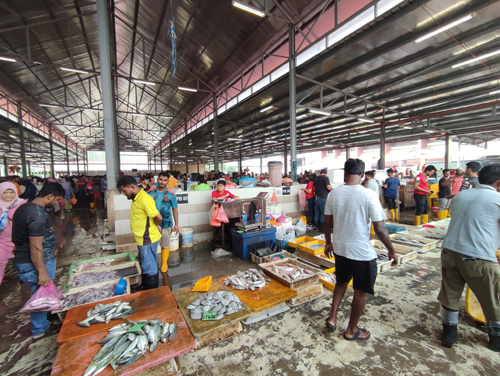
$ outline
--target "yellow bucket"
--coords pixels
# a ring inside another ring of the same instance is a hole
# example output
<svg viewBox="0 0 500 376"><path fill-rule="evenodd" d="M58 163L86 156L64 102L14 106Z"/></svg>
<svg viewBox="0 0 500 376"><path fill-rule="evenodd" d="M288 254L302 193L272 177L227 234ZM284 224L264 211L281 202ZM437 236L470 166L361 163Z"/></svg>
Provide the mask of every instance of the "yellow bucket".
<svg viewBox="0 0 500 376"><path fill-rule="evenodd" d="M301 219L305 224L307 227L307 220L306 216L303 215L300 217Z"/></svg>
<svg viewBox="0 0 500 376"><path fill-rule="evenodd" d="M212 276L207 276L197 281L192 291L195 292L208 292L211 286L212 282Z"/></svg>

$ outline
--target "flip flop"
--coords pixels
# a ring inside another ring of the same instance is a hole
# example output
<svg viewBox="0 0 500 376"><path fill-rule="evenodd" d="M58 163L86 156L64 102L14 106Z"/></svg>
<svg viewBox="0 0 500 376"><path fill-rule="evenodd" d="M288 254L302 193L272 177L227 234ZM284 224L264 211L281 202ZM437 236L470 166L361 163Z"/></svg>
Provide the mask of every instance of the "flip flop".
<svg viewBox="0 0 500 376"><path fill-rule="evenodd" d="M370 338L370 334L365 338L359 338L361 331L366 332L367 332L367 330L363 328L359 328L358 326L358 329L356 333L353 337L350 338L345 335L345 332L344 335L344 339L348 341L362 341L367 340Z"/></svg>
<svg viewBox="0 0 500 376"><path fill-rule="evenodd" d="M50 325L48 328L41 336L37 337L33 337L33 342L35 342L47 337L57 334L60 330L60 327Z"/></svg>
<svg viewBox="0 0 500 376"><path fill-rule="evenodd" d="M336 328L336 324L334 325L329 322L326 319L326 327L332 331L333 332L335 331L337 327Z"/></svg>

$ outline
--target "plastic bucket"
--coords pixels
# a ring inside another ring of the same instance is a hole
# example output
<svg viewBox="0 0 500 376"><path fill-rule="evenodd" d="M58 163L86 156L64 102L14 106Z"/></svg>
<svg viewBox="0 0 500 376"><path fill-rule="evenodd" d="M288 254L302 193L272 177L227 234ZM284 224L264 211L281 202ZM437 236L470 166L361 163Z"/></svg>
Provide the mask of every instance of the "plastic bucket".
<svg viewBox="0 0 500 376"><path fill-rule="evenodd" d="M189 263L193 261L194 261L194 248L192 247L188 247L184 248L185 247L181 248L180 253L181 262L184 263Z"/></svg>
<svg viewBox="0 0 500 376"><path fill-rule="evenodd" d="M177 247L177 249L173 251L171 250L169 254L168 261L168 266L171 267L175 267L181 264L180 255L180 251Z"/></svg>
<svg viewBox="0 0 500 376"><path fill-rule="evenodd" d="M170 250L171 252L175 251L179 249L179 234L177 233L175 233L171 235L170 242Z"/></svg>
<svg viewBox="0 0 500 376"><path fill-rule="evenodd" d="M276 187L280 187L282 184L282 169L283 165L282 162L278 161L270 161L272 162L268 162L269 182L270 180L272 186Z"/></svg>
<svg viewBox="0 0 500 376"><path fill-rule="evenodd" d="M191 228L182 228L178 231L180 232L181 240L181 247L192 247L193 245L193 229Z"/></svg>
<svg viewBox="0 0 500 376"><path fill-rule="evenodd" d="M439 207L432 207L433 216L436 218L437 218L437 214L439 210Z"/></svg>

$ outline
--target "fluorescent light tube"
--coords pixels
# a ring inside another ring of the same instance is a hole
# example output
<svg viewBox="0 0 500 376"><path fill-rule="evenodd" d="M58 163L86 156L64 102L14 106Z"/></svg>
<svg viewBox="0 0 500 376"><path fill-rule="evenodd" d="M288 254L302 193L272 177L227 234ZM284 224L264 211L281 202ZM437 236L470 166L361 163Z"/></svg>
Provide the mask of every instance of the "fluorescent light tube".
<svg viewBox="0 0 500 376"><path fill-rule="evenodd" d="M138 113L133 113L132 115L141 117L145 117L148 115L144 114Z"/></svg>
<svg viewBox="0 0 500 376"><path fill-rule="evenodd" d="M428 133L435 133L436 131L428 129L426 129L425 132Z"/></svg>
<svg viewBox="0 0 500 376"><path fill-rule="evenodd" d="M40 104L40 103L38 104L42 107L51 108L57 108L61 107L59 105L45 104Z"/></svg>
<svg viewBox="0 0 500 376"><path fill-rule="evenodd" d="M4 61L13 62L17 62L17 60L12 58L4 57L0 56L0 60Z"/></svg>
<svg viewBox="0 0 500 376"><path fill-rule="evenodd" d="M332 113L328 111L324 110L316 109L309 109L309 112L312 113L324 115L328 116L332 115Z"/></svg>
<svg viewBox="0 0 500 376"><path fill-rule="evenodd" d="M167 119L171 119L174 117L170 116L165 116L161 115L158 117Z"/></svg>
<svg viewBox="0 0 500 376"><path fill-rule="evenodd" d="M470 59L466 61L453 65L452 68L456 68L461 66L475 62L495 55L500 54L500 50L497 50L490 53L476 57L477 58Z"/></svg>
<svg viewBox="0 0 500 376"><path fill-rule="evenodd" d="M265 13L257 8L243 3L239 1L233 0L232 3L232 5L236 7L256 15L260 17L265 17Z"/></svg>
<svg viewBox="0 0 500 376"><path fill-rule="evenodd" d="M178 86L178 90L188 91L192 92L196 92L199 91L195 88L191 88L182 86Z"/></svg>
<svg viewBox="0 0 500 376"><path fill-rule="evenodd" d="M234 138L230 137L228 138L227 139L227 140L232 141L237 141L241 142L242 140L239 138Z"/></svg>
<svg viewBox="0 0 500 376"><path fill-rule="evenodd" d="M303 114L301 115L296 117L296 120L303 119L301 118L305 118L309 115L305 114Z"/></svg>
<svg viewBox="0 0 500 376"><path fill-rule="evenodd" d="M495 94L499 94L500 92L500 90L495 90L497 91L493 91L488 94L492 95Z"/></svg>
<svg viewBox="0 0 500 376"><path fill-rule="evenodd" d="M261 113L269 110L274 108L274 106L269 106L267 107L266 107L260 110Z"/></svg>
<svg viewBox="0 0 500 376"><path fill-rule="evenodd" d="M423 36L419 38L414 41L415 43L419 43L440 33L460 24L469 20L473 18L473 14L469 14L469 15L463 17L455 21L445 25Z"/></svg>
<svg viewBox="0 0 500 376"><path fill-rule="evenodd" d="M268 140L264 140L265 143L275 143L273 144L278 143L280 143L278 141Z"/></svg>
<svg viewBox="0 0 500 376"><path fill-rule="evenodd" d="M83 74L90 74L90 72L83 70L76 69L63 67L60 67L61 70L66 71L78 73Z"/></svg>
<svg viewBox="0 0 500 376"><path fill-rule="evenodd" d="M375 120L368 118L359 117L358 120L364 122L370 123L374 123L375 121Z"/></svg>
<svg viewBox="0 0 500 376"><path fill-rule="evenodd" d="M195 151L204 152L207 150L201 149L194 149Z"/></svg>
<svg viewBox="0 0 500 376"><path fill-rule="evenodd" d="M148 85L155 86L156 84L156 83L148 81L143 80L133 79L132 81L135 83Z"/></svg>

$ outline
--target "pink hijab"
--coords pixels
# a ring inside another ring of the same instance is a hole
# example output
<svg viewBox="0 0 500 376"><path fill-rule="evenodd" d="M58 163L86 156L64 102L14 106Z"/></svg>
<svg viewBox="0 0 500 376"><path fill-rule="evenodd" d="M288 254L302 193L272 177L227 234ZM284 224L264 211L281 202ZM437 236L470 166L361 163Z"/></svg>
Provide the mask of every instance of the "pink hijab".
<svg viewBox="0 0 500 376"><path fill-rule="evenodd" d="M15 208L19 205L25 201L26 200L23 200L18 197L17 188L13 183L9 182L4 182L0 184L0 208L2 212L7 211L13 208ZM15 196L14 200L10 201L6 201L2 199L2 195L5 191L10 189L11 191L12 189L15 194Z"/></svg>

